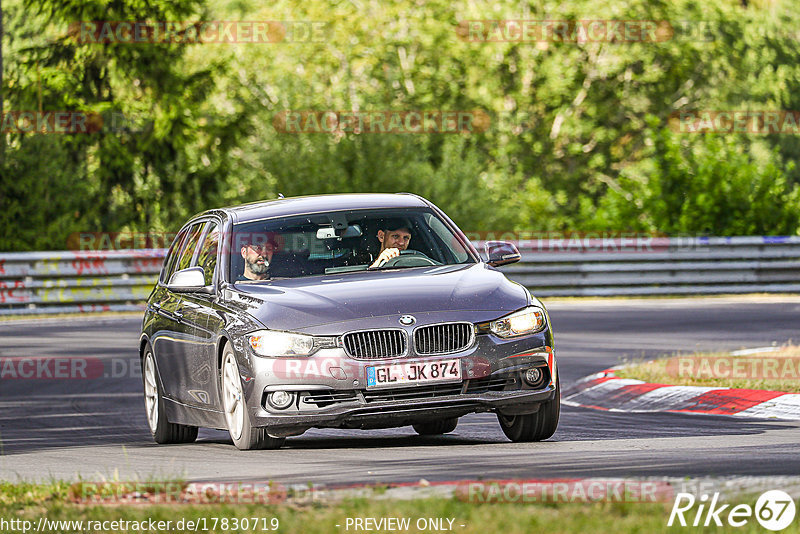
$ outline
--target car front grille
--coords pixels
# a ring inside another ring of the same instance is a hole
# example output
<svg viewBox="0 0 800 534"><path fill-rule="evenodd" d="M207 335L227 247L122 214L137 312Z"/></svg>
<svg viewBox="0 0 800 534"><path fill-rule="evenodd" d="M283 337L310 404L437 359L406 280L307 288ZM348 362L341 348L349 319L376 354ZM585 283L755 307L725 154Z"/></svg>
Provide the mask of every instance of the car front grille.
<svg viewBox="0 0 800 534"><path fill-rule="evenodd" d="M374 330L348 333L343 336L343 343L345 350L349 356L356 359L370 360L399 357L405 354L407 341L405 332L397 329L389 330Z"/></svg>
<svg viewBox="0 0 800 534"><path fill-rule="evenodd" d="M452 353L461 351L469 347L474 342L474 326L470 323L448 323L421 327L416 330L414 334L414 345L416 353L422 355L428 355Z"/></svg>

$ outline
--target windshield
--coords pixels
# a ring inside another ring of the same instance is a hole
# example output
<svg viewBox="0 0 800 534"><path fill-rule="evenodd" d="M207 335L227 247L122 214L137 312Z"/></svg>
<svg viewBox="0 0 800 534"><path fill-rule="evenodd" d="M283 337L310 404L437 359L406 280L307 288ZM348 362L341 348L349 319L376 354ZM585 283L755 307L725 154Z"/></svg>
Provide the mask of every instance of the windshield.
<svg viewBox="0 0 800 534"><path fill-rule="evenodd" d="M235 225L233 229L229 281L249 283L282 278L295 278L360 271L394 269L471 263L475 261L444 221L429 209L405 209L401 210L354 210L271 219Z"/></svg>

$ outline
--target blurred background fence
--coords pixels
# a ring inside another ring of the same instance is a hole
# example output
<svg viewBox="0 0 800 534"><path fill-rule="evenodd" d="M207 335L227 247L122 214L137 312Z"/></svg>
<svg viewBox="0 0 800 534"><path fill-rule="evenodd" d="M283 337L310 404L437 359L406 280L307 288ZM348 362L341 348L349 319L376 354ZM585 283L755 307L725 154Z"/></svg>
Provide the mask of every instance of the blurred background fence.
<svg viewBox="0 0 800 534"><path fill-rule="evenodd" d="M160 249L129 251L79 251L12 253L0 254L0 315L40 313L76 313L92 311L130 311L143 309L143 302L150 293L159 273L165 250Z"/></svg>
<svg viewBox="0 0 800 534"><path fill-rule="evenodd" d="M745 236L737 237L594 239L541 239L517 242L522 254L521 262L501 268L510 278L523 284L539 297L564 296L691 295L755 293L800 293L800 236ZM156 280L164 255L163 248L131 251L75 251L20 253L0 253L0 315L48 313L77 313L93 311L140 311ZM480 251L484 242L475 242Z"/></svg>

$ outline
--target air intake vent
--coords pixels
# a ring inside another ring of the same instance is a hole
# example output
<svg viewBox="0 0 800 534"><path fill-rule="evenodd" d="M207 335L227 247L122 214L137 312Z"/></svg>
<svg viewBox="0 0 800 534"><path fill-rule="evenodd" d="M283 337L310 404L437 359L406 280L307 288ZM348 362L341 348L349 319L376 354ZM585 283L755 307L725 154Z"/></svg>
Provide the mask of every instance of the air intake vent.
<svg viewBox="0 0 800 534"><path fill-rule="evenodd" d="M416 330L414 336L415 350L417 354L424 355L443 354L461 351L471 346L474 340L474 326L470 323L450 323L421 327Z"/></svg>
<svg viewBox="0 0 800 534"><path fill-rule="evenodd" d="M344 334L343 341L345 350L350 357L357 359L369 360L391 358L402 356L406 353L406 335L404 331L400 330L374 330Z"/></svg>

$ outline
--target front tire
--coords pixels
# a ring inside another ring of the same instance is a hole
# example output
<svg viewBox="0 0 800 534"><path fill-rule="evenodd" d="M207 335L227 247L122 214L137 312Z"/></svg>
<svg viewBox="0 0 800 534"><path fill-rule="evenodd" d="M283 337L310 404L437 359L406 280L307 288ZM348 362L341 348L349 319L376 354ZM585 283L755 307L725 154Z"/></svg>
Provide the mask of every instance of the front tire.
<svg viewBox="0 0 800 534"><path fill-rule="evenodd" d="M413 429L420 435L426 436L429 435L437 435L444 434L454 431L458 423L458 418L449 418L436 421L426 422L412 425Z"/></svg>
<svg viewBox="0 0 800 534"><path fill-rule="evenodd" d="M560 415L560 380L557 374L555 395L552 400L542 403L538 411L532 414L508 416L498 413L498 420L505 435L513 442L525 442L540 441L550 438L556 431Z"/></svg>
<svg viewBox="0 0 800 534"><path fill-rule="evenodd" d="M146 415L151 433L155 442L161 444L184 443L190 443L196 440L198 433L198 427L170 423L166 418L162 391L156 372L155 361L152 351L148 346L145 354L142 369Z"/></svg>
<svg viewBox="0 0 800 534"><path fill-rule="evenodd" d="M253 427L244 398L241 377L235 355L230 345L226 345L223 354L221 378L221 387L225 417L229 433L234 444L239 450L270 449L279 449L283 444L286 438L275 438L268 435L266 429Z"/></svg>

